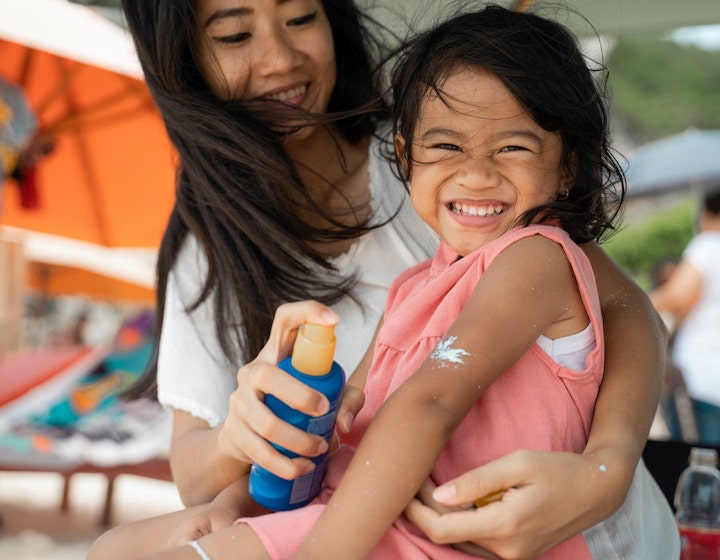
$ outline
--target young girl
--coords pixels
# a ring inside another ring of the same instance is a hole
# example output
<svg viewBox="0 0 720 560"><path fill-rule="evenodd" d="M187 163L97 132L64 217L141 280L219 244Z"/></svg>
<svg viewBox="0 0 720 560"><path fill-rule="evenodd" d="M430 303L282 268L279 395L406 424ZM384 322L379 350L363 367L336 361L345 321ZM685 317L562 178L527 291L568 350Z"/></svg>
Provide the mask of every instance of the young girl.
<svg viewBox="0 0 720 560"><path fill-rule="evenodd" d="M434 258L405 272L393 283L372 353L365 358L350 380L350 388L364 387L366 401L349 434L341 435L342 446L332 457L323 493L311 506L249 519L152 558L401 558L461 558L465 554L422 537L401 514L427 477L440 484L475 466L519 448L581 452L585 446L603 368L603 333L594 278L587 258L575 243L598 238L611 224L622 196L614 197L613 184L623 182L621 170L608 151L606 113L599 92L571 36L560 25L537 17L495 7L455 18L413 41L396 73L397 126L396 147L415 210L444 240ZM662 511L607 528L617 534L603 540L639 540L646 558L677 558L679 548L668 505ZM312 302L280 307L271 339L287 337L300 316L331 324L327 309ZM607 558L596 537L577 536L547 553L551 558ZM599 462L593 468L599 480L615 466ZM501 500L512 501L518 491L509 487ZM646 541L648 533L647 524L655 529L655 538Z"/></svg>

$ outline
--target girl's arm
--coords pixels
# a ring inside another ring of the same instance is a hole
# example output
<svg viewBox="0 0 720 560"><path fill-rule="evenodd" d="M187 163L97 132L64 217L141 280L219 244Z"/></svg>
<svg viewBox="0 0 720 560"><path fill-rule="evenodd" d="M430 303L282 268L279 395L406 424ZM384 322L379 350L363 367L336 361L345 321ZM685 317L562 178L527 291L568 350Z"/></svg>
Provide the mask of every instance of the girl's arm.
<svg viewBox="0 0 720 560"><path fill-rule="evenodd" d="M549 326L565 315L579 298L570 266L561 247L545 238L534 236L515 243L496 258L484 273L468 303L446 335L456 338L453 347L468 351L465 364L450 364L453 383L448 383L448 370L430 358L384 404L366 432L342 481L324 512L304 542L296 558L319 560L325 558L365 558L416 493L429 474L447 440L486 387L511 366Z"/></svg>
<svg viewBox="0 0 720 560"><path fill-rule="evenodd" d="M503 557L533 557L606 519L622 505L649 432L658 402L664 370L667 335L646 294L595 244L582 246L593 266L600 296L604 323L606 354L605 371L586 448L582 455L553 452L516 452L480 467L443 486L434 496L446 506L470 503L479 497L506 488L515 487L514 499L496 503L493 508L440 514L418 502L412 503L407 513L412 521L435 541L441 543L474 542Z"/></svg>

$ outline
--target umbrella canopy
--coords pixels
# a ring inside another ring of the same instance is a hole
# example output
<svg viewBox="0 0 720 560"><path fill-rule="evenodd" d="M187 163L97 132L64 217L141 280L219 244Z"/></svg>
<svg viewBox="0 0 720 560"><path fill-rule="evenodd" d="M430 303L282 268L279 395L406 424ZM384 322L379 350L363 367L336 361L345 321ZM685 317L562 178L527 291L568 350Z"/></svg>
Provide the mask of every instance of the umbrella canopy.
<svg viewBox="0 0 720 560"><path fill-rule="evenodd" d="M629 197L651 196L684 190L697 190L720 185L720 130L707 130L689 129L684 132L651 142L640 147L630 158L626 170Z"/></svg>
<svg viewBox="0 0 720 560"><path fill-rule="evenodd" d="M0 262L0 274L5 273L4 267L10 270L16 269L16 277L4 280L18 283L11 288L17 294L31 293L46 298L68 295L121 304L131 304L151 307L155 302L155 265L158 252L154 249L130 248L111 248L63 237L4 226L0 228L0 249L3 242L19 251L22 258L16 261ZM0 292L2 292L2 277L0 277ZM0 308L0 323L2 323L2 312Z"/></svg>
<svg viewBox="0 0 720 560"><path fill-rule="evenodd" d="M40 200L39 208L24 209L18 201L19 190L6 182L0 222L18 228L68 237L110 247L157 247L174 201L174 169L173 152L160 117L144 84L131 40L123 30L88 8L62 0L0 0L0 75L22 87L39 120L40 135L55 141L55 150L37 166L36 174Z"/></svg>
<svg viewBox="0 0 720 560"><path fill-rule="evenodd" d="M27 262L27 285L32 291L47 297L62 295L79 295L96 300L139 304L149 307L155 304L155 273L156 251L151 249L109 248L46 234L20 232L16 231L14 236L23 240L24 255Z"/></svg>

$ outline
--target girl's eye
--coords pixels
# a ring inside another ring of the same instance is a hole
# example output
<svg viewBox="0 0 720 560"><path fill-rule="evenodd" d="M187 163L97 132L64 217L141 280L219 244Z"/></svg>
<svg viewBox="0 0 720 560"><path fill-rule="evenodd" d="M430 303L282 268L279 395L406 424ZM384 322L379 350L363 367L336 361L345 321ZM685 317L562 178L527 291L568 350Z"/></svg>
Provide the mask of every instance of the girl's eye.
<svg viewBox="0 0 720 560"><path fill-rule="evenodd" d="M501 149L500 152L509 152L522 151L527 149L521 146L506 146Z"/></svg>
<svg viewBox="0 0 720 560"><path fill-rule="evenodd" d="M317 15L317 9L316 11L300 17L292 19L288 22L288 26L301 26L309 23L316 19Z"/></svg>
<svg viewBox="0 0 720 560"><path fill-rule="evenodd" d="M240 32L232 35L217 37L213 37L214 40L220 43L227 44L235 44L243 42L249 39L252 35L248 32Z"/></svg>
<svg viewBox="0 0 720 560"><path fill-rule="evenodd" d="M436 149L450 151L460 151L460 148L456 145L449 143L440 143L429 146L432 149Z"/></svg>

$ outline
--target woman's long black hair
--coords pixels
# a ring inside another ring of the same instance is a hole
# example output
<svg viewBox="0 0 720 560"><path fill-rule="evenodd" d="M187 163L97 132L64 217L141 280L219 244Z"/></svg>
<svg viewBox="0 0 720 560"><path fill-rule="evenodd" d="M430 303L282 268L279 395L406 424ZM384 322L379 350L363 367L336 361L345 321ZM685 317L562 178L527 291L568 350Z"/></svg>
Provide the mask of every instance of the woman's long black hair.
<svg viewBox="0 0 720 560"><path fill-rule="evenodd" d="M315 299L330 305L351 293L354 278L342 276L312 244L359 237L372 227L367 220L353 227L337 222L313 201L299 177L296 166L283 147L283 133L277 129L278 115L266 102L223 101L213 95L199 67L196 0L122 0L122 4L146 80L179 157L176 185L176 200L160 248L157 269L157 323L154 352L144 374L129 393L130 397L155 396L159 340L165 304L166 284L184 239L190 231L198 240L207 257L208 271L202 290L190 311L212 296L216 335L225 354L231 359L243 361L254 357L266 341L277 304L287 301ZM373 60L380 57L378 44L361 21L362 16L352 0L321 0L335 38L337 78L327 112L334 120L316 115L322 126L332 126L332 130L354 144L374 133L377 120L388 118ZM326 219L332 226L322 230L298 218L297 203L302 200L308 210Z"/></svg>
<svg viewBox="0 0 720 560"><path fill-rule="evenodd" d="M624 173L611 148L604 82L595 79L572 34L560 24L533 14L512 11L492 5L480 11L459 14L410 41L396 63L393 74L394 128L406 140L403 157L398 161L398 172L408 181L413 165L403 166L399 161L412 162L412 139L425 94L433 92L443 99L443 83L450 73L460 68L482 68L495 74L535 121L546 130L561 134L563 149L562 163L574 179L567 196L527 212L523 218L525 225L537 220L555 218L577 243L599 239L615 223L627 188Z"/></svg>

